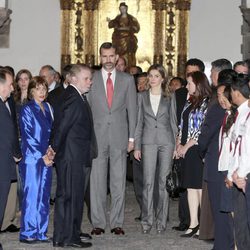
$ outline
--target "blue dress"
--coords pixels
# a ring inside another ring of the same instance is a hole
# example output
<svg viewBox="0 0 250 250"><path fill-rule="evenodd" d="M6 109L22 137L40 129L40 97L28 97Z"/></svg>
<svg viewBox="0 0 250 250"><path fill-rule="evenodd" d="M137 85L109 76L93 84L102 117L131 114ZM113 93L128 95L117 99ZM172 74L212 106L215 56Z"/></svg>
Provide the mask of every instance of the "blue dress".
<svg viewBox="0 0 250 250"><path fill-rule="evenodd" d="M42 158L44 156L49 145L49 141L52 124L53 121L48 104L44 102L45 114L42 111L39 105L33 100L22 107L19 118L21 137L21 148L23 157L19 165L20 173L23 185L23 196L21 216L21 220L20 239L29 239L44 240L48 239L46 235L49 221L49 206L52 172L51 167L46 167Z"/></svg>

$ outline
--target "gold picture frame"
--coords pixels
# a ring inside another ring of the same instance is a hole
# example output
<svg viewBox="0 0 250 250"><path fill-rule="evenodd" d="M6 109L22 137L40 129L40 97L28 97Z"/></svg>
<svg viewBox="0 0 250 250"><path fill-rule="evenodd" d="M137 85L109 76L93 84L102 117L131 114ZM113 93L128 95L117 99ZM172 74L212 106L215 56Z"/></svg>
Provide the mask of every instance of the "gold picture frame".
<svg viewBox="0 0 250 250"><path fill-rule="evenodd" d="M99 46L104 42L111 41L112 29L108 28L107 18L113 19L119 12L119 4L124 1L128 7L128 13L136 17L140 25L140 31L136 34L138 41L138 48L136 52L136 57L137 65L142 67L145 72L149 66L154 63L159 63L165 66L170 76L184 76L185 64L188 54L189 15L191 0L61 0L61 67L71 63L85 63L91 66L99 64Z"/></svg>

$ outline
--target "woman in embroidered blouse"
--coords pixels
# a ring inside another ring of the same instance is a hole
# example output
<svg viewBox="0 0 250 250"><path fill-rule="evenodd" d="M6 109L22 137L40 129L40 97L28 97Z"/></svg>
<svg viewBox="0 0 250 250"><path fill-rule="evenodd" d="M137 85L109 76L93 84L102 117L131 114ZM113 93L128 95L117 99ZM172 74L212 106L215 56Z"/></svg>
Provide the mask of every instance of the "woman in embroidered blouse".
<svg viewBox="0 0 250 250"><path fill-rule="evenodd" d="M51 184L51 169L50 167L53 163L47 155L49 144L49 140L53 118L50 108L46 102L44 101L48 93L48 83L42 78L38 76L32 79L28 88L28 97L30 100L27 104L22 107L19 118L21 137L21 148L23 157L20 163L19 162L20 173L23 185L23 197L21 215L20 241L24 243L34 243L37 241L44 242L48 242L48 237L46 236L49 220L49 204Z"/></svg>
<svg viewBox="0 0 250 250"><path fill-rule="evenodd" d="M165 93L167 81L167 73L163 66L155 64L151 66L148 71L148 77L150 89L138 94L138 105L139 109L138 114L138 120L135 135L135 147L134 156L139 162L142 157L143 175L143 187L142 210L142 216L141 221L143 233L149 233L153 224L155 214L157 234L165 231L168 212L168 205L169 197L165 187L166 177L170 171L175 144L175 137L177 133L176 119L175 100L171 97L169 93ZM155 178L157 181L157 191L158 195L157 204L154 205L155 197L154 198Z"/></svg>
<svg viewBox="0 0 250 250"><path fill-rule="evenodd" d="M189 229L181 237L190 237L197 233L199 229L198 211L201 203L202 189L202 183L203 163L200 157L197 143L199 135L201 131L201 127L205 117L210 96L211 96L211 89L206 75L202 72L197 71L187 75L187 86L189 98L184 107L182 114L181 122L177 139L176 156L178 158L182 158L181 162L182 166L182 186L187 189L188 201L190 216L190 222Z"/></svg>

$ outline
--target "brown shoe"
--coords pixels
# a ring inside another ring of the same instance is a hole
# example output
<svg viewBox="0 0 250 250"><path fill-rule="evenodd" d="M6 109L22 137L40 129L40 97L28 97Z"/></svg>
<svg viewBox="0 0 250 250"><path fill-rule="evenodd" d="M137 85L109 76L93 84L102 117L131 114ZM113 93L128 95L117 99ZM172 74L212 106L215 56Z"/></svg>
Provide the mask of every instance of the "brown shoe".
<svg viewBox="0 0 250 250"><path fill-rule="evenodd" d="M115 227L117 228L113 228L111 231L111 233L113 233L117 235L124 235L125 233L123 229L119 227Z"/></svg>
<svg viewBox="0 0 250 250"><path fill-rule="evenodd" d="M100 235L105 233L105 230L101 228L95 228L91 231L91 235Z"/></svg>

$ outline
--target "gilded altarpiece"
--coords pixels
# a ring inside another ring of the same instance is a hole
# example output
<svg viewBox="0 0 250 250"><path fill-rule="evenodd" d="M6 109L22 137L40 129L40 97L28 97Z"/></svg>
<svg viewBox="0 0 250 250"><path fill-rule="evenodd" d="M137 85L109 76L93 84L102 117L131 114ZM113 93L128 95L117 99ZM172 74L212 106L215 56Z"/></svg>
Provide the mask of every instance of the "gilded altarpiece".
<svg viewBox="0 0 250 250"><path fill-rule="evenodd" d="M62 36L61 43L61 66L71 63L85 63L91 66L99 64L99 48L102 43L111 40L113 30L108 28L107 18L113 19L119 12L119 6L121 2L125 2L128 6L128 13L135 17L138 21L140 25L140 31L136 34L138 41L138 48L136 54L136 58L137 64L145 70L153 63L159 63L164 65L167 69L170 76L183 76L184 72L184 66L187 59L189 24L189 13L191 0L95 0L61 0L61 32Z"/></svg>

